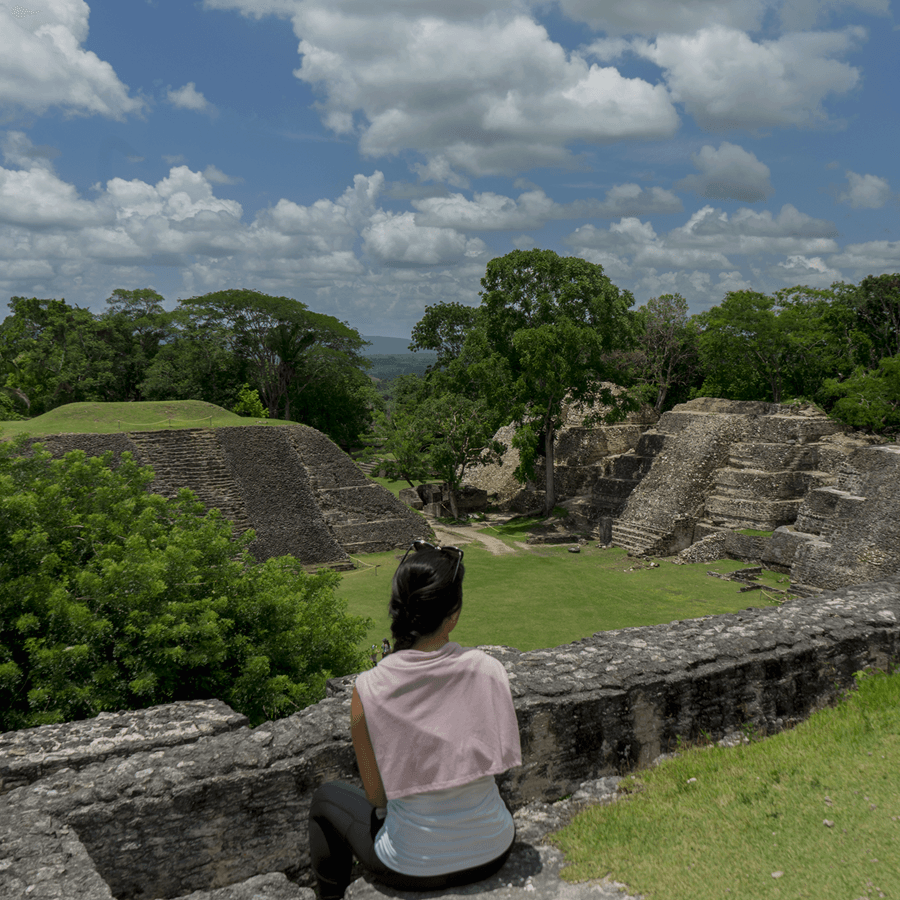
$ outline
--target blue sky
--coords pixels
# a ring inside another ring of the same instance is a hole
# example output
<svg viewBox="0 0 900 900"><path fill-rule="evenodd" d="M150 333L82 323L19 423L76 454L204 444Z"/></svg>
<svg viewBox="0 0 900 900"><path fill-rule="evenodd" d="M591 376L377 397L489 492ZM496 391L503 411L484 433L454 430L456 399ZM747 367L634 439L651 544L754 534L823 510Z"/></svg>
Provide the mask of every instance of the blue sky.
<svg viewBox="0 0 900 900"><path fill-rule="evenodd" d="M0 0L0 296L57 297L99 311L114 288L153 287L169 301L234 286L294 297L369 334L407 337L426 305L448 300L475 305L486 262L515 248L546 248L598 262L616 284L633 292L637 305L658 294L680 291L696 313L738 288L770 292L799 283L819 287L900 269L897 154L900 20L889 0L643 0L558 0L551 2L461 0Z"/></svg>

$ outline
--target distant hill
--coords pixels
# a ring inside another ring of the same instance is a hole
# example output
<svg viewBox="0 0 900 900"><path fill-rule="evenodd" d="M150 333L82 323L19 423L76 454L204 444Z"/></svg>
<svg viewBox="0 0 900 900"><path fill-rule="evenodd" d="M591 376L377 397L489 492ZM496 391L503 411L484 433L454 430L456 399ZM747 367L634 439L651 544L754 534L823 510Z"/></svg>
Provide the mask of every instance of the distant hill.
<svg viewBox="0 0 900 900"><path fill-rule="evenodd" d="M365 336L364 334L363 339L367 341L371 342L371 346L367 347L362 350L362 354L366 356L381 355L386 355L409 354L409 345L411 338L403 338L380 336Z"/></svg>
<svg viewBox="0 0 900 900"><path fill-rule="evenodd" d="M369 376L383 383L399 376L409 374L424 375L428 367L436 361L437 355L432 352L419 352L421 353L389 354L374 354L367 357L372 364L371 368L366 371Z"/></svg>

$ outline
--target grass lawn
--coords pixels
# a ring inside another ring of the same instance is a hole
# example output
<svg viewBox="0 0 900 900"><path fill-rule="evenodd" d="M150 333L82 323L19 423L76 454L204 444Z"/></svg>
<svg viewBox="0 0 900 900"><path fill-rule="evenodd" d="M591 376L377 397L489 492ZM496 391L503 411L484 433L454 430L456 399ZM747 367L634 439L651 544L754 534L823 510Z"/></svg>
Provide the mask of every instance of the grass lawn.
<svg viewBox="0 0 900 900"><path fill-rule="evenodd" d="M572 864L563 870L564 879L579 881L610 877L650 900L704 900L776 898L811 898L815 900L851 900L900 896L900 676L880 673L859 678L859 687L835 707L818 712L793 730L729 750L715 746L691 750L628 779L629 797L612 805L588 809L552 838Z"/></svg>
<svg viewBox="0 0 900 900"><path fill-rule="evenodd" d="M374 481L398 497L400 490L407 488L410 486L405 480L394 480L383 477L379 477L369 476L370 480Z"/></svg>
<svg viewBox="0 0 900 900"><path fill-rule="evenodd" d="M500 644L526 650L558 646L605 630L655 624L776 604L761 591L740 593L738 584L706 576L707 571L729 572L746 566L741 561L725 560L709 564L677 566L663 559L657 568L636 568L641 565L616 547L604 550L588 545L578 554L570 554L565 547L544 546L497 557L478 544L465 545L464 563L466 567L463 613L452 638L463 645ZM402 553L398 551L360 556L361 569L343 574L338 593L347 603L349 613L371 617L374 623L366 638L366 647L390 635L387 607L392 577ZM772 587L786 577L767 572L763 581Z"/></svg>
<svg viewBox="0 0 900 900"><path fill-rule="evenodd" d="M0 422L0 440L26 433L36 437L60 433L108 433L120 431L133 431L168 428L263 425L284 425L283 421L242 417L213 404L202 401L189 400L185 401L162 401L94 403L88 402L67 404L33 419Z"/></svg>

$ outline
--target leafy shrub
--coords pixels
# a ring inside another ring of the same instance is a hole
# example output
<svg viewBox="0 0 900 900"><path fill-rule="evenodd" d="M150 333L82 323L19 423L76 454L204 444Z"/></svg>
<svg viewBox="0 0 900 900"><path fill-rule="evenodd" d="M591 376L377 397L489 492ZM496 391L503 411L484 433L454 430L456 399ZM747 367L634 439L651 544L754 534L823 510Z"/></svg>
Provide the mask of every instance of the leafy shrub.
<svg viewBox="0 0 900 900"><path fill-rule="evenodd" d="M235 414L257 418L269 418L269 412L263 405L257 389L252 389L248 383L244 383L238 393L238 399L232 410Z"/></svg>
<svg viewBox="0 0 900 900"><path fill-rule="evenodd" d="M126 453L113 471L110 456L90 457L76 450L57 460L37 444L29 451L22 445L0 445L0 731L94 716L102 711L139 708L167 702L216 697L248 716L254 724L288 714L323 697L326 678L359 670L364 663L357 646L366 632L367 621L346 614L334 591L340 577L331 570L309 576L291 556L257 563L247 550L252 531L233 541L230 524L215 510L207 512L186 489L173 501L148 492L153 470L138 467Z"/></svg>
<svg viewBox="0 0 900 900"><path fill-rule="evenodd" d="M831 416L854 427L870 429L877 433L887 434L900 432L900 356L882 359L877 369L869 370L859 368L845 381L829 379L824 382L821 392L825 397L835 401L831 411Z"/></svg>

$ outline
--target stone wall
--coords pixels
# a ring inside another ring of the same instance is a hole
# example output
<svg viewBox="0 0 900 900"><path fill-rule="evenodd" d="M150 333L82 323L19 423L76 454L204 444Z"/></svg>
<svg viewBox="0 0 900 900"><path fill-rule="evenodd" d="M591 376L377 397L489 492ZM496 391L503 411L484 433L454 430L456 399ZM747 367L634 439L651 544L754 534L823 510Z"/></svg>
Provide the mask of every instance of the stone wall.
<svg viewBox="0 0 900 900"><path fill-rule="evenodd" d="M72 724L10 733L0 738L0 842L0 896L74 900L177 898L191 891L206 891L278 871L302 883L308 876L306 816L311 793L321 781L337 778L358 782L348 728L351 676L331 683L329 698L293 716L250 729L219 703L182 704ZM523 652L501 647L484 648L503 662L509 674L522 737L524 764L500 778L501 793L513 810L536 798L557 799L584 781L637 767L703 732L717 739L745 725L770 733L799 722L853 684L853 673L869 666L886 666L900 657L900 579L896 578L770 608L598 634L557 649Z"/></svg>
<svg viewBox="0 0 900 900"><path fill-rule="evenodd" d="M844 461L834 487L816 489L809 493L800 509L792 535L798 542L791 563L791 580L795 585L817 587L836 587L880 578L900 572L900 446L895 444L861 449Z"/></svg>
<svg viewBox="0 0 900 900"><path fill-rule="evenodd" d="M207 508L218 508L232 522L237 533L253 527L257 537L250 549L259 560L289 553L306 565L349 565L348 554L400 548L429 532L424 520L379 485L366 478L353 461L322 433L303 425L289 424L282 426L227 427L212 429L179 429L94 435L64 434L40 439L55 456L78 448L93 456L111 449L114 466L124 450L130 451L138 464L152 466L156 477L150 489L172 497L183 487L190 488Z"/></svg>

